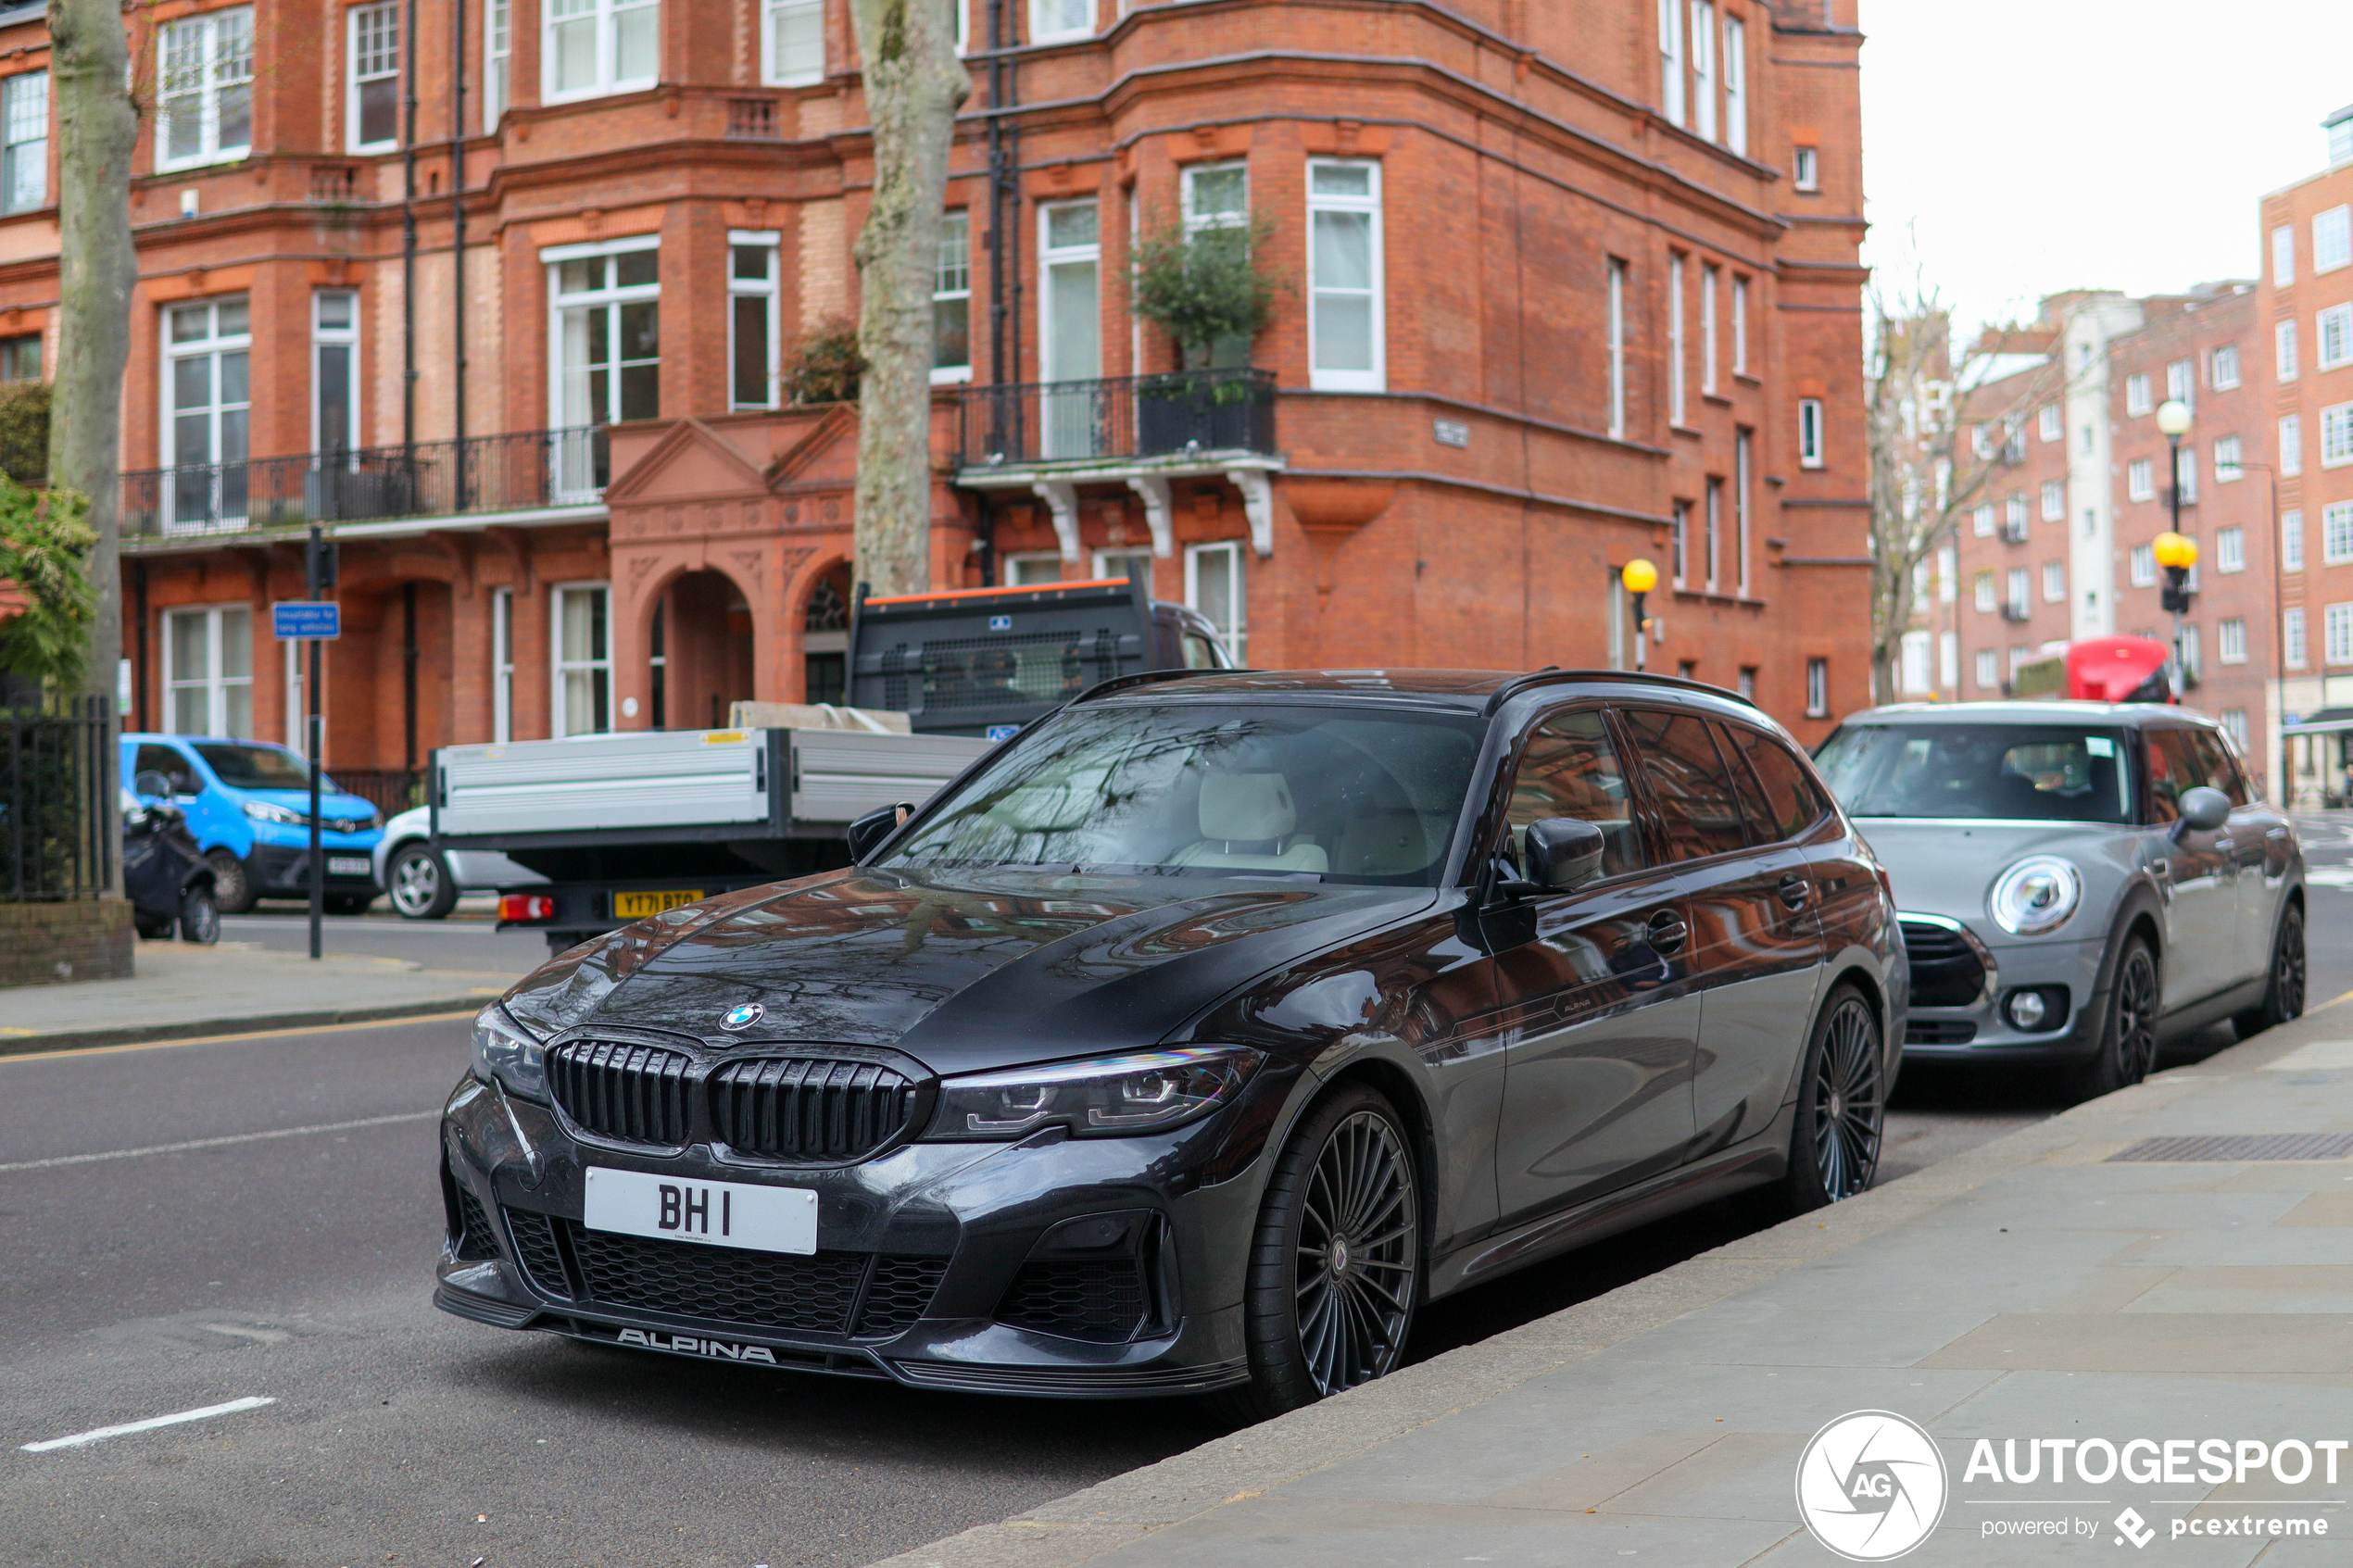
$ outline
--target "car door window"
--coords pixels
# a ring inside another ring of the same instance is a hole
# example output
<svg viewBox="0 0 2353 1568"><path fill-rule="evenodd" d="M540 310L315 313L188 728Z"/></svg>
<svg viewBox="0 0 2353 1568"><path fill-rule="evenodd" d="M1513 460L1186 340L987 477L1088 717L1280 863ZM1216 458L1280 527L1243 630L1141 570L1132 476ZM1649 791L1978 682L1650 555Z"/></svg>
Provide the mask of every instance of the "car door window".
<svg viewBox="0 0 2353 1568"><path fill-rule="evenodd" d="M1610 876L1642 869L1647 861L1628 784L1602 712L1589 709L1550 716L1532 728L1516 772L1508 809L1512 854L1523 867L1522 834L1530 822L1548 819L1571 818L1592 822L1602 829L1604 841L1604 875Z"/></svg>
<svg viewBox="0 0 2353 1568"><path fill-rule="evenodd" d="M1806 770L1786 747L1761 732L1738 724L1719 725L1722 736L1730 740L1730 749L1739 755L1754 771L1762 791L1772 842L1795 838L1819 821L1826 808Z"/></svg>
<svg viewBox="0 0 2353 1568"><path fill-rule="evenodd" d="M1746 842L1742 815L1727 768L1705 721L1697 716L1634 709L1623 714L1661 823L1664 853L1668 861L1692 859L1744 848Z"/></svg>
<svg viewBox="0 0 2353 1568"><path fill-rule="evenodd" d="M2179 800L2182 794L2205 783L2181 731L2168 728L2144 732L2143 745L2149 780L2149 816L2153 823L2170 823L2180 819Z"/></svg>
<svg viewBox="0 0 2353 1568"><path fill-rule="evenodd" d="M1742 759L1724 725L1712 725L1717 745L1745 822L1749 845L1762 847L1780 841L1783 836L1755 771Z"/></svg>
<svg viewBox="0 0 2353 1568"><path fill-rule="evenodd" d="M200 793L200 786L187 759L175 747L155 743L142 743L137 749L132 771L134 778L138 773L151 771L163 773L168 778L172 794L185 796Z"/></svg>
<svg viewBox="0 0 2353 1568"><path fill-rule="evenodd" d="M2248 804L2248 795L2239 771L2216 734L2209 731L2197 730L2181 733L2192 758L2194 769L2202 784L2223 792L2236 807Z"/></svg>

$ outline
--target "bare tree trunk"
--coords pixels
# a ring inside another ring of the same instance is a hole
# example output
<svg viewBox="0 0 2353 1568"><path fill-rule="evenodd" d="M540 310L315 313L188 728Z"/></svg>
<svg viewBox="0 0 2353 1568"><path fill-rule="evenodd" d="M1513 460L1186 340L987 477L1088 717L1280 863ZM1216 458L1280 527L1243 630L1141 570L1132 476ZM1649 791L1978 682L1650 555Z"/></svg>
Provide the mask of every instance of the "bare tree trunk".
<svg viewBox="0 0 2353 1568"><path fill-rule="evenodd" d="M854 533L855 575L879 594L921 592L929 586L928 540L931 499L930 376L934 349L933 295L955 112L970 93L970 80L956 55L950 8L935 0L851 0L873 141L875 173L870 211L854 250L860 274L861 424Z"/></svg>
<svg viewBox="0 0 2353 1568"><path fill-rule="evenodd" d="M50 485L80 491L89 498L88 521L98 538L89 564L98 602L91 632L88 689L113 710L122 638L119 552L120 407L129 346L131 296L137 274L128 205L129 169L138 121L129 93L128 47L123 8L118 0L49 0L47 18L59 135L60 305L49 447ZM107 862L104 884L110 894L120 891L117 834L100 834ZM106 745L102 799L110 808L116 797L118 746Z"/></svg>

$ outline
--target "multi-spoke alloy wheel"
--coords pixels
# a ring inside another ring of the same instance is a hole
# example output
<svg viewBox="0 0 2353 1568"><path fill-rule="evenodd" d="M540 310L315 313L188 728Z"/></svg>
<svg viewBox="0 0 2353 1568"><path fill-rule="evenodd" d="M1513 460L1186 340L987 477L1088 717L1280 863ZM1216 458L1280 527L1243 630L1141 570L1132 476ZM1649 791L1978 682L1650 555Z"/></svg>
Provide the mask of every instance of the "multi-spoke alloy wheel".
<svg viewBox="0 0 2353 1568"><path fill-rule="evenodd" d="M1811 1109L1816 1165L1822 1197L1832 1203L1853 1196L1869 1186L1880 1153L1884 1116L1881 1044L1877 1021L1864 999L1851 993L1840 1000L1830 1016L1815 1080Z"/></svg>
<svg viewBox="0 0 2353 1568"><path fill-rule="evenodd" d="M1418 1173L1404 1123L1388 1099L1366 1084L1344 1084L1301 1116L1276 1160L1267 1183L1245 1276L1244 1322L1251 1380L1221 1397L1239 1420L1260 1421L1379 1377L1398 1365L1422 1287Z"/></svg>
<svg viewBox="0 0 2353 1568"><path fill-rule="evenodd" d="M2156 1053L2156 1017L2158 1007L2158 978L2154 960L2145 946L2136 943L2128 950L2118 976L2115 1021L2118 1074L2123 1085L2136 1084L2145 1079L2153 1065Z"/></svg>
<svg viewBox="0 0 2353 1568"><path fill-rule="evenodd" d="M1416 1266L1417 1207L1410 1159L1390 1120L1375 1111L1362 1110L1349 1116L1327 1138L1308 1182L1295 1256L1297 1330L1311 1377L1320 1394L1328 1395L1379 1376L1393 1367L1410 1320Z"/></svg>

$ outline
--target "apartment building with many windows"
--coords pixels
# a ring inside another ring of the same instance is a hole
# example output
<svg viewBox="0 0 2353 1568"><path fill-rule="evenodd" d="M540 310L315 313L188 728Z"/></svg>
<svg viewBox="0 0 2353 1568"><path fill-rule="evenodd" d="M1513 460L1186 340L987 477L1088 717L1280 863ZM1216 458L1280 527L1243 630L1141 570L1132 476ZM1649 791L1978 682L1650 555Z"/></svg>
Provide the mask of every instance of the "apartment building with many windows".
<svg viewBox="0 0 2353 1568"><path fill-rule="evenodd" d="M1854 0L941 0L954 8L975 89L958 122L937 280L932 581L943 588L1136 574L1204 610L1251 664L1631 665L1636 649L1615 571L1638 555L1661 565L1649 665L1748 691L1810 738L1867 697L1866 458L1860 412L1861 196ZM338 540L345 633L326 660L327 759L342 771L413 770L437 744L719 721L732 698L837 698L849 605L856 407L794 402L806 356L853 318L872 161L846 0L170 0L126 13L144 116L131 195L140 262L124 437L129 722L296 739L303 668L268 632L267 604L301 594L301 528L321 518ZM57 232L42 13L0 9L0 363L39 370L55 304ZM1257 220L1282 287L1270 330L1193 368L1126 303L1136 237Z"/></svg>

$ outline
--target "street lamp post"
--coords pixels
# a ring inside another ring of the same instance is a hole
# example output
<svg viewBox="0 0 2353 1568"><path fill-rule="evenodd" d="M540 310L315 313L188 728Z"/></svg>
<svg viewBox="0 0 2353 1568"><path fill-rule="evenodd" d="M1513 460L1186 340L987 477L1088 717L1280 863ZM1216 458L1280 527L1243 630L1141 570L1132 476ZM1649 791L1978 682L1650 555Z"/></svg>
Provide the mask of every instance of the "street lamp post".
<svg viewBox="0 0 2353 1568"><path fill-rule="evenodd" d="M1646 646L1648 623L1645 614L1646 595L1657 585L1658 572L1655 564L1644 558L1636 558L1624 567L1621 573L1622 583L1632 596L1632 611L1635 633L1635 669L1638 672L1646 671Z"/></svg>
<svg viewBox="0 0 2353 1568"><path fill-rule="evenodd" d="M2197 560L2197 546L2181 532L2182 489L2181 438L2191 427L2194 419L2188 405L2178 399L2168 399L2157 411L2156 423L2168 439L2171 483L2169 496L2171 528L2154 542L2153 554L2166 575L2160 604L2172 613L2172 685L2177 701L2186 693L2187 673L2183 655L2183 615L2189 606L2188 572Z"/></svg>

